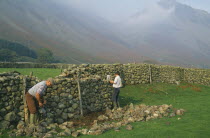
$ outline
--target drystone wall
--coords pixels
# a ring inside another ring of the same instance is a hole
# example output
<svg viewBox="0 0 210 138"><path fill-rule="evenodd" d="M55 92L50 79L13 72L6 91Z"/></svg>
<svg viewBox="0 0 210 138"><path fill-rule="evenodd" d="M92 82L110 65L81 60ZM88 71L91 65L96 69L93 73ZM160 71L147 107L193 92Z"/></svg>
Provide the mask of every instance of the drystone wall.
<svg viewBox="0 0 210 138"><path fill-rule="evenodd" d="M68 120L73 119L79 118L81 114L79 91L78 86L80 86L81 95L82 107L84 114L90 112L101 111L111 107L112 105L111 98L111 94L113 90L110 84L103 80L98 76L90 76L92 77L80 78L77 82L78 78L70 78L58 77L54 78L55 83L52 87L48 87L45 97L47 101L45 108L47 112L46 113L45 121L49 124L56 123L60 124ZM27 90L40 81L39 79L33 76L24 76L17 73L4 73L0 75L0 128L13 128L20 120L24 121L24 104L23 100L24 90L28 91Z"/></svg>
<svg viewBox="0 0 210 138"><path fill-rule="evenodd" d="M192 69L162 65L139 64L87 64L83 64L81 65L73 65L68 67L68 69L64 69L62 74L59 76L66 77L74 77L79 73L84 77L86 77L92 75L97 75L101 77L101 78L105 80L107 76L107 75L111 75L113 80L115 72L119 72L122 79L124 85L147 84L154 82L172 83L183 82L194 83L206 85L210 85L210 70L206 69Z"/></svg>
<svg viewBox="0 0 210 138"><path fill-rule="evenodd" d="M182 82L194 83L206 85L210 85L210 70L198 69L189 69L177 67L143 64L91 64L93 65L85 64L80 65L72 65L63 70L62 74L54 78L55 82L53 86L48 88L45 97L48 101L45 107L47 111L46 117L46 121L48 124L56 122L60 124L68 120L80 117L82 108L84 113L99 111L104 110L112 106L111 97L113 90L112 85L107 82L107 75L111 75L113 80L115 72L120 72L121 77L123 81L123 85L147 84L153 82L176 83L177 81ZM23 76L16 72L12 73L6 73L0 74L0 129L3 128L14 127L14 125L18 123L19 120L24 120L24 116L23 93L25 89L27 90L41 80L33 76ZM24 78L26 78L26 84L27 88L24 87ZM79 87L81 91L81 101L79 95ZM82 100L82 107L81 109L80 104ZM78 83L78 78L79 80L79 86Z"/></svg>
<svg viewBox="0 0 210 138"><path fill-rule="evenodd" d="M24 110L23 97L23 93L24 89L28 89L39 81L38 78L34 77L35 76L30 77L24 76L16 72L13 72L9 73L4 73L0 74L0 128L7 128L10 126L11 128L15 127L13 126L19 122L17 121L24 120ZM27 84L27 88L24 87L24 78L26 78L25 84L26 83Z"/></svg>
<svg viewBox="0 0 210 138"><path fill-rule="evenodd" d="M80 101L78 87L78 83L75 79L69 78L57 78L56 80L55 78L55 83L52 87L47 89L46 99L47 101L46 109L47 111L47 118L46 122L50 124L51 123L55 122L60 124L70 119L74 119L79 118L81 114ZM80 85L82 104L82 108L85 115L89 112L101 111L112 107L111 96L112 89L111 85L104 81L99 78L93 78L95 77L91 78L82 78L81 77L79 87Z"/></svg>

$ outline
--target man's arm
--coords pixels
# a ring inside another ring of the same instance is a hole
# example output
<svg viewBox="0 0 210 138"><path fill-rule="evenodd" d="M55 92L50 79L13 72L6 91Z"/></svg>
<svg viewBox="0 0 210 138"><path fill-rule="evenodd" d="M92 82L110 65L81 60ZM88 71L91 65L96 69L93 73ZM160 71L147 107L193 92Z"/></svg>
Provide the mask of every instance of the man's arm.
<svg viewBox="0 0 210 138"><path fill-rule="evenodd" d="M40 107L44 106L43 105L43 103L41 101L41 95L37 92L36 94L36 98L38 102Z"/></svg>
<svg viewBox="0 0 210 138"><path fill-rule="evenodd" d="M116 77L115 77L114 81L110 81L110 83L115 84L117 84L117 80L118 81Z"/></svg>

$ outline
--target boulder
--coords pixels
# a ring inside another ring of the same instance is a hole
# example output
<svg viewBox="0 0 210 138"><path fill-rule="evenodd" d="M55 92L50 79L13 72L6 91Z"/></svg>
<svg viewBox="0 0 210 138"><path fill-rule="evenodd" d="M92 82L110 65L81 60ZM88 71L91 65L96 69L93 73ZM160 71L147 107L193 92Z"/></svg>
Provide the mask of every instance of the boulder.
<svg viewBox="0 0 210 138"><path fill-rule="evenodd" d="M132 130L133 128L133 126L131 125L127 125L126 128L128 130Z"/></svg>

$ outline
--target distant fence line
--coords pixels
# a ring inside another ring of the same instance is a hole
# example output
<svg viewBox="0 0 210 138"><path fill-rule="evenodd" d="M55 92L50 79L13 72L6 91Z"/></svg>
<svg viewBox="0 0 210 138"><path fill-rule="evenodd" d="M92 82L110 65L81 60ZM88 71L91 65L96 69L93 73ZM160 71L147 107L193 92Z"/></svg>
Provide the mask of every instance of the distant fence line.
<svg viewBox="0 0 210 138"><path fill-rule="evenodd" d="M52 68L57 69L68 68L68 67L72 65L70 64L49 64L33 63L19 63L13 62L15 63L7 62L1 62L0 64L0 68Z"/></svg>

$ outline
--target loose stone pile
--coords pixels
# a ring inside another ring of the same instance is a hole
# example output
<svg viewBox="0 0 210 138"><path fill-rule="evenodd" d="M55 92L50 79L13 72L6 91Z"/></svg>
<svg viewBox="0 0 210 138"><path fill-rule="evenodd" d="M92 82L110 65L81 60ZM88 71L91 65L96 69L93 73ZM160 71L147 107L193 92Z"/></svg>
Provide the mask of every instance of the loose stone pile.
<svg viewBox="0 0 210 138"><path fill-rule="evenodd" d="M125 108L119 108L115 110L113 109L114 110L107 109L105 113L105 114L98 116L98 120L94 120L93 124L90 128L86 128L80 129L74 127L74 123L72 122L65 122L61 124L53 123L48 125L47 122L41 122L39 125L35 126L34 125L26 126L23 121L20 121L17 126L17 130L13 130L10 134L10 136L24 136L45 137L68 136L72 135L76 137L80 135L98 135L103 133L111 129L113 129L116 131L120 131L121 126L126 126L127 131L128 130L132 130L133 128L131 124L130 123L142 121L148 121L152 119L160 118L165 117L173 117L177 115L182 115L186 111L182 109L176 110L178 109L173 109L171 105L149 106L143 105L135 105L131 104L128 106L123 107Z"/></svg>

